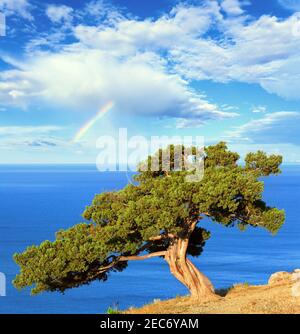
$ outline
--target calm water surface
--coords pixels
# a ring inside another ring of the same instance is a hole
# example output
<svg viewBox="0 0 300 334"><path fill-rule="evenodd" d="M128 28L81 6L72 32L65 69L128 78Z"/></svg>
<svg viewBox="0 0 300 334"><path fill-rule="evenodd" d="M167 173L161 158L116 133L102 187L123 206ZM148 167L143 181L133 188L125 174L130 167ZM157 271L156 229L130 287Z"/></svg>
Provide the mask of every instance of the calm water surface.
<svg viewBox="0 0 300 334"><path fill-rule="evenodd" d="M25 249L28 245L37 244L46 239L53 240L56 229L69 227L81 221L81 214L86 205L90 203L95 194L103 191L120 189L128 183L128 176L124 173L99 173L94 166L61 166L57 165L47 166L8 166L0 166L0 271L7 276L7 297L0 297L0 313L103 313L108 307L118 305L119 309L131 306L140 306L156 298L165 299L181 294L187 294L186 289L172 277L164 260L156 259L130 263L125 272L112 274L109 280L103 283L96 282L90 285L67 291L64 295L57 293L47 293L31 297L28 290L19 292L13 288L11 281L19 269L12 260L12 255ZM252 229L242 232L235 228L226 228L207 221L205 225L212 233L202 256L194 260L198 267L211 278L216 287L226 287L238 282L248 282L252 284L265 283L272 272L300 268L300 225L298 221L300 201L300 166L285 166L283 174L278 177L267 178L264 197L270 204L286 210L287 218L286 223L279 233L274 237L264 230Z"/></svg>

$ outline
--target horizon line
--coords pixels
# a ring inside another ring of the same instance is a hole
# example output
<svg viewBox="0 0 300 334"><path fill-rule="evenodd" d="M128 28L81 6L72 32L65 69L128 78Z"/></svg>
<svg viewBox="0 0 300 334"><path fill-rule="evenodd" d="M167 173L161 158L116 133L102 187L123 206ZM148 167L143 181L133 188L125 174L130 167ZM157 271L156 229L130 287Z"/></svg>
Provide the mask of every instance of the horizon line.
<svg viewBox="0 0 300 334"><path fill-rule="evenodd" d="M98 165L94 162L4 162L0 162L0 166L15 165L96 165L94 166ZM300 161L295 161L297 162L291 161L286 161L281 164L282 166L287 165L292 165L290 164L296 165L300 165ZM123 163L119 163L118 165L123 165Z"/></svg>

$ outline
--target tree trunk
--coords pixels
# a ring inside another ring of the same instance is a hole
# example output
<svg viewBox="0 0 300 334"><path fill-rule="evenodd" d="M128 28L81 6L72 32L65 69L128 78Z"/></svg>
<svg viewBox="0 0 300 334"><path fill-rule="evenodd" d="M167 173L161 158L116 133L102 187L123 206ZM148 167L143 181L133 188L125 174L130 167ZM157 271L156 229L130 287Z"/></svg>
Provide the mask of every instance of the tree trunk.
<svg viewBox="0 0 300 334"><path fill-rule="evenodd" d="M171 273L183 284L188 288L192 297L197 299L201 299L206 298L210 296L215 296L213 286L209 279L197 269L187 257L187 250L189 239L176 239L166 252L165 259L169 264Z"/></svg>

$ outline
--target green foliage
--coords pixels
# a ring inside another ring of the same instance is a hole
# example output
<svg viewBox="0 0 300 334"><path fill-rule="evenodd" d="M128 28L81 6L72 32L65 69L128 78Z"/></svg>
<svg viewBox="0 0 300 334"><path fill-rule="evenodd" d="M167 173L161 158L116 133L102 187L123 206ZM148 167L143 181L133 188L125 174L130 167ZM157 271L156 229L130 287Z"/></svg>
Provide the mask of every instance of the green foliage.
<svg viewBox="0 0 300 334"><path fill-rule="evenodd" d="M282 157L273 155L269 156L262 152L247 154L245 167L238 165L239 154L228 151L226 144L222 142L216 145L205 148L204 155L205 174L202 182L186 183L185 175L194 173L185 168L181 172L176 169L175 159L180 159L184 167L186 162L182 155L176 156L176 148L173 144L168 148L171 153L171 167L169 171L164 171L162 159L163 151L159 151L157 172L141 171L136 177L137 185L130 184L120 191L108 192L96 195L91 205L84 210L83 217L89 222L76 225L67 230L58 231L55 242L45 241L41 245L28 247L23 253L15 254L14 258L21 270L14 281L16 288L31 286L34 294L44 291L61 291L89 283L94 280L105 281L111 271L123 271L127 265L127 261L117 262L118 257L150 253L168 249L175 238L189 239L188 254L198 257L202 252L206 242L210 236L210 232L201 227L201 218L206 217L225 226L237 226L243 231L247 226L264 228L274 234L279 230L285 219L284 211L267 206L262 197L264 185L260 177L279 173ZM187 228L192 221L198 224L190 236ZM191 147L190 152L195 155L197 151ZM152 163L150 156L145 165Z"/></svg>
<svg viewBox="0 0 300 334"><path fill-rule="evenodd" d="M279 168L279 167L282 162L282 157L278 155L271 155L268 157L264 152L260 151L259 151L255 153L250 153L246 156L245 160L247 169L255 171L258 175L263 176L267 176L271 174L275 174L276 175L280 173L281 172Z"/></svg>
<svg viewBox="0 0 300 334"><path fill-rule="evenodd" d="M121 313L118 309L118 308L109 307L106 312L106 313L110 315L113 314L121 314Z"/></svg>

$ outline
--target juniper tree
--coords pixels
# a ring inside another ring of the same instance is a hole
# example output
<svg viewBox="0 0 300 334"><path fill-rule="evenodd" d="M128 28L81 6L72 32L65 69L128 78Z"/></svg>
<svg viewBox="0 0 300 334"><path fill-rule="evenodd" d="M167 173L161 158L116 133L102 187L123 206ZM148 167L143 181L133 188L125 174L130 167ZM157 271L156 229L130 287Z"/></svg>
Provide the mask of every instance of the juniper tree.
<svg viewBox="0 0 300 334"><path fill-rule="evenodd" d="M199 271L191 261L191 257L200 255L206 242L210 236L210 232L201 227L201 221L205 217L226 227L238 227L242 230L249 226L263 228L275 234L284 222L285 216L284 211L270 207L262 200L264 185L261 177L280 173L281 156L273 155L268 156L261 151L248 154L243 165L238 164L239 155L228 150L226 144L222 142L217 145L206 147L203 155L205 171L203 179L199 182L186 182L186 176L194 172L184 167L186 161L183 157L183 168L179 172L174 165L175 147L171 145L169 149L171 158L170 170L166 171L162 167L162 150L158 152L159 166L156 171L146 171L143 167L135 177L136 183L127 185L124 189L96 195L91 205L86 208L82 216L87 220L66 230L58 231L55 242L45 241L38 246L30 246L22 253L13 256L21 271L14 280L16 288L32 287L32 293L36 294L45 291L61 291L87 284L95 280L104 281L108 279L110 273L124 270L130 260L142 260L159 256L167 262L173 275L188 288L192 296L198 298L214 293L213 286L207 277ZM153 157L148 157L146 164L151 163Z"/></svg>

